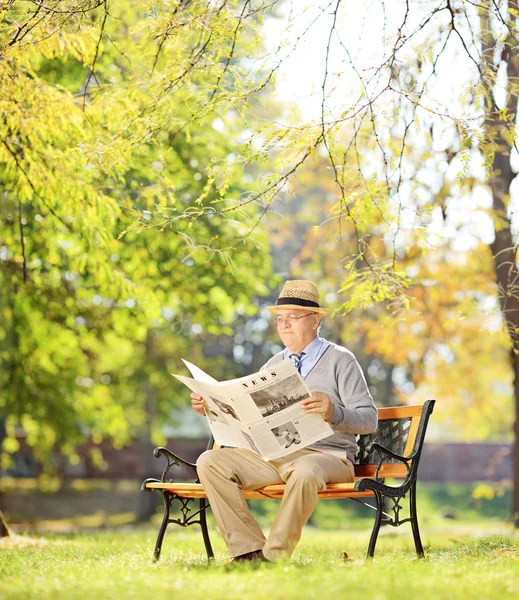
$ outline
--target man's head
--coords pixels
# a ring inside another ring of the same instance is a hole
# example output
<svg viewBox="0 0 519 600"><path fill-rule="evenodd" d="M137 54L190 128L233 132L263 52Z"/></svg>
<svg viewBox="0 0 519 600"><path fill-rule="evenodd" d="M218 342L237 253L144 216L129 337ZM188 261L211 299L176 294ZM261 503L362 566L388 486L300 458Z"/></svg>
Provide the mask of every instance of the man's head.
<svg viewBox="0 0 519 600"><path fill-rule="evenodd" d="M286 281L276 305L268 307L269 311L273 313L279 335L283 343L291 352L300 353L316 336L322 315L327 314L329 310L321 308L318 289L312 282L304 280Z"/></svg>

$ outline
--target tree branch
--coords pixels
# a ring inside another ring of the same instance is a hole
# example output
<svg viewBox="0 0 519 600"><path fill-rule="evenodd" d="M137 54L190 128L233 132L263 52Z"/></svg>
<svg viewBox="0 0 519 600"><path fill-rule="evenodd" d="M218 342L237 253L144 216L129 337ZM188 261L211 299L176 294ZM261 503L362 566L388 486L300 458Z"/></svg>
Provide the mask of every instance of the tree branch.
<svg viewBox="0 0 519 600"><path fill-rule="evenodd" d="M21 202L18 198L18 219L20 234L21 244L21 248L23 260L22 270L24 283L27 283L28 279L27 266L27 260L26 255L24 235L23 218L22 207Z"/></svg>

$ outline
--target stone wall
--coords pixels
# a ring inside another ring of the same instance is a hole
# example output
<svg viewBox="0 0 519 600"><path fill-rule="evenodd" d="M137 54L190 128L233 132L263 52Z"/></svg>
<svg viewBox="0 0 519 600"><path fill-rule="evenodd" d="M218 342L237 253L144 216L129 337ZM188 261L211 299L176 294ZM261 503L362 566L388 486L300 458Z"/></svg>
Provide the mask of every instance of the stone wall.
<svg viewBox="0 0 519 600"><path fill-rule="evenodd" d="M498 481L511 480L513 469L512 444L500 443L426 443L424 446L422 459L420 463L419 479L423 481L440 482L459 482L467 483L479 481Z"/></svg>
<svg viewBox="0 0 519 600"><path fill-rule="evenodd" d="M424 481L452 482L499 481L512 479L512 444L502 443L425 443L418 478ZM94 447L93 442L87 442L78 450L79 464L73 465L62 459L60 471L65 478L110 479L131 479L142 480L148 477L159 478L165 465L164 458L155 459L153 455L153 446L137 442L119 451L107 442L97 446L103 453L105 465L102 469L94 466L89 459L88 451ZM42 468L35 460L29 447L21 440L20 451L13 455L15 466L1 475L18 477L37 477L41 472ZM200 453L204 451L207 443L207 439L177 439L167 441L167 448L193 464ZM187 469L173 471L175 479L188 479L191 472ZM61 457L55 456L58 464Z"/></svg>
<svg viewBox="0 0 519 600"><path fill-rule="evenodd" d="M0 496L0 507L6 514L11 523L36 523L47 520L75 519L91 516L98 523L105 523L110 526L110 516L125 514L141 515L144 503L152 515L161 502L160 494L140 492L140 483L147 477L160 477L164 463L163 459L154 459L150 445L136 443L123 450L116 450L108 445L101 445L107 467L103 470L95 469L88 459L88 449L92 446L87 443L80 451L80 465L65 465L63 472L65 479L61 490L56 493L44 493L35 488L28 478L34 478L42 469L34 460L29 448L23 445L15 458L16 469L2 475L10 476L9 491ZM494 444L430 443L425 445L418 478L425 482L447 482L470 483L485 481L510 481L512 477L512 444ZM205 448L206 440L169 440L168 447L191 462L195 462L197 457ZM178 480L188 479L189 471L171 471L171 477Z"/></svg>

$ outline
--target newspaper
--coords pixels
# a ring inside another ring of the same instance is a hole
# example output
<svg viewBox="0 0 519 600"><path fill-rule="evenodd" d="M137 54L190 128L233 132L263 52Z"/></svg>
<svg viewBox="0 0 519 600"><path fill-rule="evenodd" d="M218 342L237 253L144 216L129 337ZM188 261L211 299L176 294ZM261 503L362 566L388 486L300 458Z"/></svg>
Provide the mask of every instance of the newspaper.
<svg viewBox="0 0 519 600"><path fill-rule="evenodd" d="M193 364L183 360L193 378L172 374L194 392L202 396L205 402L205 410L209 425L216 443L222 446L229 446L249 449L268 460L282 457L331 435L333 430L320 414L308 414L301 408L300 401L309 397L311 393L295 367L292 361L282 361L269 369L241 378L222 382L218 382Z"/></svg>

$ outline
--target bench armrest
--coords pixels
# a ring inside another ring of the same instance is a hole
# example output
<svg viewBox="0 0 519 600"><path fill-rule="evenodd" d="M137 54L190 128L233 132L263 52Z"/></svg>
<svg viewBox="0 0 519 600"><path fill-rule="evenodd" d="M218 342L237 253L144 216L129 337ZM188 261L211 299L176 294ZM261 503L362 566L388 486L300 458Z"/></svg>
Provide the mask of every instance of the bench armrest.
<svg viewBox="0 0 519 600"><path fill-rule="evenodd" d="M369 489L373 490L378 489L388 495L395 495L390 492L409 487L409 483L413 478L410 463L415 456L415 451L406 457L398 455L380 444L376 442L372 444L371 449L378 451L380 455L374 476L371 478L363 478L356 481L354 491L365 491ZM399 488L391 488L383 483L384 479L379 477L379 472L387 457L392 458L401 462L407 467L407 476L405 480Z"/></svg>
<svg viewBox="0 0 519 600"><path fill-rule="evenodd" d="M164 483L171 467L176 466L185 466L193 471L196 481L198 481L196 465L183 459L164 447L156 447L153 453L156 458L160 458L162 456L166 459L167 463L164 469L160 480L152 478L146 479L141 486L141 490L146 490L146 484L152 482L156 483L160 482Z"/></svg>
<svg viewBox="0 0 519 600"><path fill-rule="evenodd" d="M408 462L414 457L414 453L406 457L401 456L395 453L376 442L371 445L371 450L376 450L385 455L404 463L409 468ZM382 461L382 456L378 463L381 464Z"/></svg>
<svg viewBox="0 0 519 600"><path fill-rule="evenodd" d="M170 464L169 466L176 465L183 465L187 466L191 468L196 472L196 464L187 461L176 455L165 447L156 447L153 452L155 457L159 458L162 454Z"/></svg>
<svg viewBox="0 0 519 600"><path fill-rule="evenodd" d="M407 458L399 455L386 448L380 444L376 442L372 444L371 449L372 450L378 451L381 456L378 461L376 471L374 476L374 480L381 481L379 474L381 468L384 463L384 456L392 458L401 462L406 466L408 473L410 469L409 462L410 458Z"/></svg>

